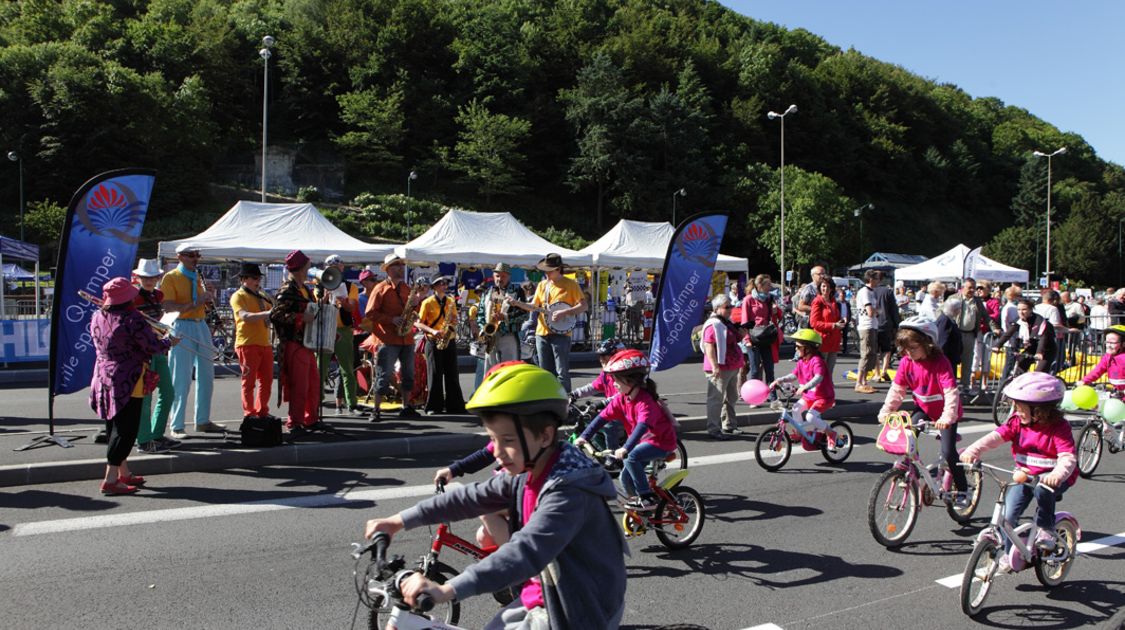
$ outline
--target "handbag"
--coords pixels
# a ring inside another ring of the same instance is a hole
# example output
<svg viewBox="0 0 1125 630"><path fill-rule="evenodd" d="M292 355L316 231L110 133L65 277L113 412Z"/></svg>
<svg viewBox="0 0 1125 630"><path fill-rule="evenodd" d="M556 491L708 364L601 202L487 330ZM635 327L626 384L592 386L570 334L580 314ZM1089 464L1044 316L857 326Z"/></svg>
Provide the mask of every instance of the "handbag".
<svg viewBox="0 0 1125 630"><path fill-rule="evenodd" d="M778 340L778 329L772 322L762 326L756 326L752 328L749 334L751 340L754 345L772 345Z"/></svg>
<svg viewBox="0 0 1125 630"><path fill-rule="evenodd" d="M883 422L883 426L877 438L877 447L887 453L894 455L905 455L914 451L916 444L916 436L910 416L907 412L897 412L888 415Z"/></svg>
<svg viewBox="0 0 1125 630"><path fill-rule="evenodd" d="M239 428L241 445L249 447L270 447L282 445L282 423L279 418L271 417L246 417Z"/></svg>

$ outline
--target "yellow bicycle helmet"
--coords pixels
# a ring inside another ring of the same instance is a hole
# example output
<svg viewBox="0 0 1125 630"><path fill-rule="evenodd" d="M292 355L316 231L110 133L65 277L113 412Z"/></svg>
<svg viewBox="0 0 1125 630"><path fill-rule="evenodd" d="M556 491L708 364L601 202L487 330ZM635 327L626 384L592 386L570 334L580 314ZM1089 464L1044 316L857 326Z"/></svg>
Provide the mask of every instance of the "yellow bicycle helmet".
<svg viewBox="0 0 1125 630"><path fill-rule="evenodd" d="M1125 325L1120 324L1116 324L1108 327L1104 330L1104 333L1116 333L1125 340Z"/></svg>
<svg viewBox="0 0 1125 630"><path fill-rule="evenodd" d="M821 335L812 329L799 329L790 338L798 345L811 345L818 348L822 343L823 340Z"/></svg>
<svg viewBox="0 0 1125 630"><path fill-rule="evenodd" d="M522 362L513 361L497 365L489 371L466 405L466 409L477 413L490 412L510 413L517 416L541 412L551 413L560 423L568 416L568 397L560 382L553 374L539 367Z"/></svg>

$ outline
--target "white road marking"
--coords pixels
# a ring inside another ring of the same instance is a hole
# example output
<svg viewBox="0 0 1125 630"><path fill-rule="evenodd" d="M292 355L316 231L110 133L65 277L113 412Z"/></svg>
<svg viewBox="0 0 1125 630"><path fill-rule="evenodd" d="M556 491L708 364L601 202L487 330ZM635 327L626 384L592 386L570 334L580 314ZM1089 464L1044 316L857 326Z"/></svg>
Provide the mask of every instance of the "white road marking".
<svg viewBox="0 0 1125 630"><path fill-rule="evenodd" d="M1081 543L1077 546L1077 554L1087 554L1107 548L1119 546L1125 544L1125 531L1121 533L1104 537L1093 541ZM962 582L963 573L950 576L935 581L946 588L959 588Z"/></svg>
<svg viewBox="0 0 1125 630"><path fill-rule="evenodd" d="M782 627L772 623L767 623L743 629L744 630L783 630Z"/></svg>
<svg viewBox="0 0 1125 630"><path fill-rule="evenodd" d="M16 524L12 530L12 536L27 536L130 525L160 523L213 517L230 516L302 508L328 507L361 501L377 501L428 496L433 493L433 485L424 485L368 489L335 494L321 494L290 498L243 503L208 505L116 514L109 514ZM753 450L688 458L690 466L698 467L753 460ZM971 426L962 428L961 433L980 432L990 430L991 426ZM793 455L819 453L819 451L805 451L796 445Z"/></svg>

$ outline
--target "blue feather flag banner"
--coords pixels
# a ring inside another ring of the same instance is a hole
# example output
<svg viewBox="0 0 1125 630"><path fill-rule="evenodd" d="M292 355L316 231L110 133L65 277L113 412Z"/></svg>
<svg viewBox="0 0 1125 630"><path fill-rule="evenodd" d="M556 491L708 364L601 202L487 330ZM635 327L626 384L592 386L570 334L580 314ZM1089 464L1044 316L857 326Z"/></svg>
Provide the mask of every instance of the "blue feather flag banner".
<svg viewBox="0 0 1125 630"><path fill-rule="evenodd" d="M100 174L85 183L73 196L68 209L60 242L51 323L51 344L49 358L49 415L53 416L53 399L56 394L73 393L89 386L95 361L95 353L88 326L96 306L79 297L79 289L98 297L102 295L102 286L114 277L130 278L155 179L155 171L147 169L123 169Z"/></svg>
<svg viewBox="0 0 1125 630"><path fill-rule="evenodd" d="M650 357L653 371L670 369L680 363L692 353L691 334L695 326L701 323L704 306L710 294L711 280L728 218L727 214L711 213L692 216L677 227L669 244L655 306L655 318Z"/></svg>

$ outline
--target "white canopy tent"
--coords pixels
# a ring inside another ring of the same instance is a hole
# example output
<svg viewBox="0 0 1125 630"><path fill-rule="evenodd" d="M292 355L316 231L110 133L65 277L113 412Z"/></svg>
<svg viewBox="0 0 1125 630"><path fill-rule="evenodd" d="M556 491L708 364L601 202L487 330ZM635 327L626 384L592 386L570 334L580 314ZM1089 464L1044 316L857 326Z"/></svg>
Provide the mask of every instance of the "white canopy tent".
<svg viewBox="0 0 1125 630"><path fill-rule="evenodd" d="M956 247L940 255L918 264L898 269L894 273L895 280L913 281L926 280L954 280L969 277L980 280L1027 283L1029 272L999 263L980 254L978 250L972 250L960 243Z"/></svg>
<svg viewBox="0 0 1125 630"><path fill-rule="evenodd" d="M603 268L610 267L631 268L660 272L663 268L667 249L674 233L674 228L669 222L645 222L622 219L608 232L596 241L579 251L592 256L594 265ZM745 272L749 269L747 259L720 254L715 267L716 271L733 272Z"/></svg>
<svg viewBox="0 0 1125 630"><path fill-rule="evenodd" d="M555 245L534 233L508 212L480 213L450 208L442 218L423 234L406 244L395 246L395 252L411 263L455 263L461 265L488 266L501 262L520 267L532 267L548 253L558 253L567 266L587 267L592 264L592 256Z"/></svg>
<svg viewBox="0 0 1125 630"><path fill-rule="evenodd" d="M310 203L285 204L239 201L223 216L203 232L192 237L173 241L163 241L158 244L158 256L163 259L174 258L176 248L182 243L190 243L198 249L205 260L216 260L262 262L282 261L291 250L300 249L316 263L322 263L327 256L337 254L347 263L364 263L379 262L394 249L394 244L374 244L363 242L339 230Z"/></svg>

